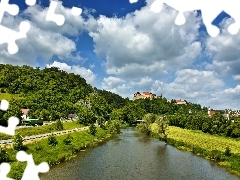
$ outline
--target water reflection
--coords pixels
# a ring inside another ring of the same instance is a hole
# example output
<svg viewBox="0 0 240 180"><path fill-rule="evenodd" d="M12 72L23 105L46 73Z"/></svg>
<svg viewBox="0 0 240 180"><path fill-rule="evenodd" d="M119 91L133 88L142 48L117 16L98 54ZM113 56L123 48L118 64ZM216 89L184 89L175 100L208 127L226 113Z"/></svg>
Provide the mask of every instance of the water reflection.
<svg viewBox="0 0 240 180"><path fill-rule="evenodd" d="M141 180L146 180L150 179L157 180L204 180L202 179L211 180L238 180L240 179L230 174L224 169L214 165L202 158L187 152L181 151L171 146L167 145L163 142L156 139L150 138L140 133L134 127L122 129L122 132L109 141L100 146L83 153L81 152L78 157L68 162L62 164L51 169L49 173L41 175L41 179L45 180L49 179L54 180L78 180L82 179L87 180Z"/></svg>

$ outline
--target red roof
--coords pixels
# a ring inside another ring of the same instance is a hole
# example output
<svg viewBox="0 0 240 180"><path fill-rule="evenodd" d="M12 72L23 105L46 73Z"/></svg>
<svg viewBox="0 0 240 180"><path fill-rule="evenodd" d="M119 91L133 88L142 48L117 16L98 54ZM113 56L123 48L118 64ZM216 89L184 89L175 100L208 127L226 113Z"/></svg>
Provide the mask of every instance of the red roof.
<svg viewBox="0 0 240 180"><path fill-rule="evenodd" d="M179 99L181 100L176 100L176 102L185 102L185 100L183 100Z"/></svg>
<svg viewBox="0 0 240 180"><path fill-rule="evenodd" d="M21 111L23 115L27 115L29 110L30 109L21 109Z"/></svg>
<svg viewBox="0 0 240 180"><path fill-rule="evenodd" d="M210 113L210 115L214 115L215 113L215 111L211 110Z"/></svg>
<svg viewBox="0 0 240 180"><path fill-rule="evenodd" d="M143 92L144 95L149 95L153 93L150 92Z"/></svg>

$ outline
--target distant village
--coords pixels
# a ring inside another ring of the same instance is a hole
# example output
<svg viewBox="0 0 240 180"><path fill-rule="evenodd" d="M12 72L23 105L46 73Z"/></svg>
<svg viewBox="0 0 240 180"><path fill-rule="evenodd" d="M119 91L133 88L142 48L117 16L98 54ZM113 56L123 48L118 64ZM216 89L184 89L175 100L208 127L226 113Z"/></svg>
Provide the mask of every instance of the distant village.
<svg viewBox="0 0 240 180"><path fill-rule="evenodd" d="M144 92L141 94L140 92L136 92L135 94L134 92L133 100L142 99L150 98L148 99L152 100L154 98L162 98L162 92L158 97L157 95L152 93L153 92ZM225 118L229 119L231 117L240 117L240 110L237 110L225 109L225 111L223 115ZM183 104L187 105L187 104L186 100L179 99L175 99L177 105L178 104ZM209 105L208 110L208 115L211 116L215 114L215 112ZM171 100L166 100L169 102L171 102ZM191 110L189 110L189 113L191 113Z"/></svg>

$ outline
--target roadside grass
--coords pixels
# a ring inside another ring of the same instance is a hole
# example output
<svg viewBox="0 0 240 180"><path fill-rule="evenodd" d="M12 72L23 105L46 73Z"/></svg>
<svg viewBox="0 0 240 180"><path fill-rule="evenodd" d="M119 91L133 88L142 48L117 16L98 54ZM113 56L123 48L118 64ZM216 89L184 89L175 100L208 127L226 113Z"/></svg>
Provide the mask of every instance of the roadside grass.
<svg viewBox="0 0 240 180"><path fill-rule="evenodd" d="M55 130L54 125L56 124L52 124L50 125L42 126L38 126L26 128L17 129L15 132L17 133L18 132L24 137L28 136L37 135L48 133L56 132L58 130ZM84 125L76 123L75 121L71 122L67 122L63 123L64 130L69 130L71 129L84 127ZM12 136L1 133L0 134L0 140L3 140L12 139Z"/></svg>
<svg viewBox="0 0 240 180"><path fill-rule="evenodd" d="M62 162L70 159L76 156L76 154L80 151L100 142L101 142L106 138L111 137L111 134L109 134L109 130L104 130L100 128L97 128L97 132L95 136L91 135L88 131L83 131L71 133L70 135L73 139L72 138L71 144L68 145L64 144L64 141L68 136L69 135L55 136L56 140L57 138L58 143L56 146L52 146L48 145L48 139L43 139L34 143L26 145L26 152L33 155L35 164L37 165L41 163L42 162L46 162L51 166L58 164ZM19 179L20 180L25 168L26 168L26 162L18 162L16 159L16 155L17 151L9 148L8 152L7 152L10 158L8 162L9 162L11 166L11 170L8 176L8 177L13 178L17 180Z"/></svg>

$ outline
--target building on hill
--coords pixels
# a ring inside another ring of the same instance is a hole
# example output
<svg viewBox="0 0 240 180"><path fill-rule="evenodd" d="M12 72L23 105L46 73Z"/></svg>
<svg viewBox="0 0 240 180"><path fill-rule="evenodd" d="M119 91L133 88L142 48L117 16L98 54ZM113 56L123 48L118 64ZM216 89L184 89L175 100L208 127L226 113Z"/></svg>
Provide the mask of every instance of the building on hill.
<svg viewBox="0 0 240 180"><path fill-rule="evenodd" d="M185 104L186 106L187 102L184 100L178 99L180 100L176 100L176 104Z"/></svg>
<svg viewBox="0 0 240 180"><path fill-rule="evenodd" d="M160 96L155 96L157 95L150 92L143 92L143 94L139 93L141 92L136 92L134 95L133 100L139 99L143 99L148 98L151 100L154 98L162 98L162 94L161 92Z"/></svg>
<svg viewBox="0 0 240 180"><path fill-rule="evenodd" d="M27 120L25 119L29 119L28 115L29 109L21 109L22 117L21 115L22 119Z"/></svg>
<svg viewBox="0 0 240 180"><path fill-rule="evenodd" d="M210 108L210 105L208 108L208 115L211 116L215 114L215 111L214 110Z"/></svg>

